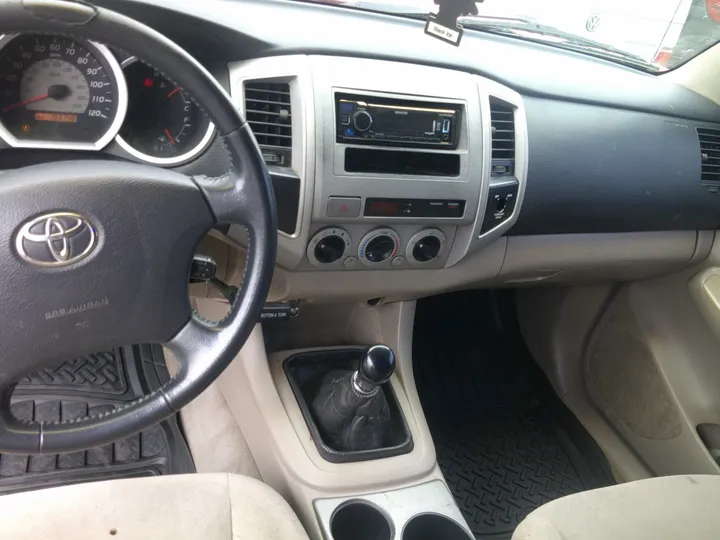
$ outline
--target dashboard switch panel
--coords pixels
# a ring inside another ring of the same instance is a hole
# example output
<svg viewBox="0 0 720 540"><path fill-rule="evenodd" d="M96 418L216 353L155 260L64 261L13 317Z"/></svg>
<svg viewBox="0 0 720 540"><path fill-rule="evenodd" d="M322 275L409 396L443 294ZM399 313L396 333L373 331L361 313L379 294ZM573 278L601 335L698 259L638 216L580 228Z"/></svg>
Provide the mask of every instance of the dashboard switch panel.
<svg viewBox="0 0 720 540"><path fill-rule="evenodd" d="M490 186L489 197L481 230L481 234L486 232L496 227L512 216L515 208L518 192L519 185L517 180L514 180Z"/></svg>

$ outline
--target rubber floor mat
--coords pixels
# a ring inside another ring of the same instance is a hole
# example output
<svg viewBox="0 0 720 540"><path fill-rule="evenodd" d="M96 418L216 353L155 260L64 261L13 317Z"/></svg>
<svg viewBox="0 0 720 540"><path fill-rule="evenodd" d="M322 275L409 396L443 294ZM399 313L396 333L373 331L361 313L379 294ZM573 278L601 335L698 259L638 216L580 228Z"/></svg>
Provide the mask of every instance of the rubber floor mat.
<svg viewBox="0 0 720 540"><path fill-rule="evenodd" d="M21 381L13 393L11 410L18 419L30 421L65 421L109 411L160 387L169 377L161 346L153 345L125 347L72 360L34 374ZM93 481L121 478L195 472L194 464L176 417L176 415L136 435L103 446L79 452L54 455L22 455L0 454L0 494Z"/></svg>
<svg viewBox="0 0 720 540"><path fill-rule="evenodd" d="M511 292L478 292L454 293L418 301L414 333L414 370L419 393L435 444L439 465L460 508L476 538L510 539L515 528L524 517L542 504L569 494L614 484L608 464L599 447L555 394L546 378L525 347L516 320Z"/></svg>

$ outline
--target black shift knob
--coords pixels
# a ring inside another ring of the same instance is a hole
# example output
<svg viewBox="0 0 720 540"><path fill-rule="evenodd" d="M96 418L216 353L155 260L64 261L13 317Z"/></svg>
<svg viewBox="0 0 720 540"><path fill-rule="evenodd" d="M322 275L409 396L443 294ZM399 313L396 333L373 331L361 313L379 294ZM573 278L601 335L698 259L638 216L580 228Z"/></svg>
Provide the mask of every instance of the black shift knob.
<svg viewBox="0 0 720 540"><path fill-rule="evenodd" d="M394 372L395 368L395 356L392 349L384 345L373 345L366 350L360 362L358 369L358 375L365 386L379 386L388 381Z"/></svg>

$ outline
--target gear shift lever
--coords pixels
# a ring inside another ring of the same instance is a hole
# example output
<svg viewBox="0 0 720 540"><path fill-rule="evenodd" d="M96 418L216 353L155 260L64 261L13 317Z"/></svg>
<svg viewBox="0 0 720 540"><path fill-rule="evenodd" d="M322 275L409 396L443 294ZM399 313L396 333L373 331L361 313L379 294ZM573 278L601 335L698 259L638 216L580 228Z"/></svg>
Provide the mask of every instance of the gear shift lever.
<svg viewBox="0 0 720 540"><path fill-rule="evenodd" d="M380 386L388 381L394 372L395 368L395 356L392 349L384 345L373 345L367 349L364 353L357 370L353 375L352 382L358 392L368 395L376 395Z"/></svg>
<svg viewBox="0 0 720 540"><path fill-rule="evenodd" d="M317 394L311 405L312 414L327 444L338 451L357 451L378 449L384 447L392 429L392 420L387 400L381 386L389 380L395 370L395 355L389 347L382 345L374 345L365 350L355 371L340 369L331 371L324 376Z"/></svg>

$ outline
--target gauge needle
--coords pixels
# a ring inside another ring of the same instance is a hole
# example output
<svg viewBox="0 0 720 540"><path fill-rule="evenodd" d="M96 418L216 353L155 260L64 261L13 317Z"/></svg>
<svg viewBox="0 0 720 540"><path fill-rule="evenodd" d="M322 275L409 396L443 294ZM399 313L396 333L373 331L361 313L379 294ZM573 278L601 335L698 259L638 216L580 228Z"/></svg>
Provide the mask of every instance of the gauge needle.
<svg viewBox="0 0 720 540"><path fill-rule="evenodd" d="M26 100L13 104L3 109L2 112L7 112L12 110L32 103L46 99L50 97L47 93L46 94L39 96Z"/></svg>
<svg viewBox="0 0 720 540"><path fill-rule="evenodd" d="M167 128L164 131L167 136L169 139L171 144L174 145L175 145L175 141L170 132Z"/></svg>
<svg viewBox="0 0 720 540"><path fill-rule="evenodd" d="M181 89L178 88L180 87L176 88L169 93L167 97L169 98L171 97Z"/></svg>

